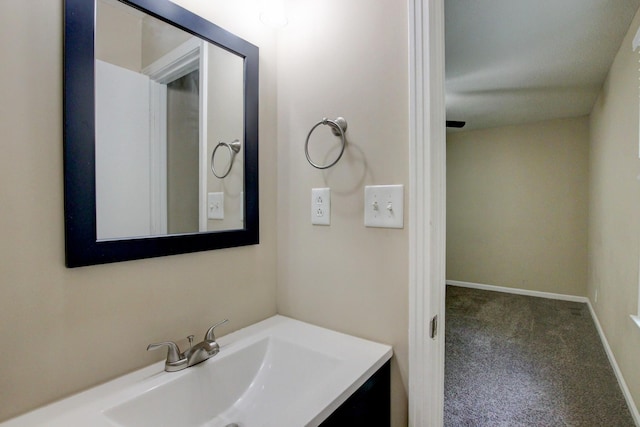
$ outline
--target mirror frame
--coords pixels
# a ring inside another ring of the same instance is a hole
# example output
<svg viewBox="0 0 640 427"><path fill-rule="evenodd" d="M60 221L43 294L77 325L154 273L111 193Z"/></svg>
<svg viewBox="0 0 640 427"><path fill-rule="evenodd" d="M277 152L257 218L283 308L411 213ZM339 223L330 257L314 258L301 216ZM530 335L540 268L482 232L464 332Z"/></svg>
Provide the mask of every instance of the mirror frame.
<svg viewBox="0 0 640 427"><path fill-rule="evenodd" d="M77 267L248 245L259 244L258 167L258 47L167 0L117 0L126 5L132 7L170 24L235 54L244 59L244 211L245 225L243 229L171 235L140 237L128 239L97 240L96 229L95 138L95 62L94 52L95 30L95 0L65 0L64 61L64 103L63 107L65 243L66 267Z"/></svg>

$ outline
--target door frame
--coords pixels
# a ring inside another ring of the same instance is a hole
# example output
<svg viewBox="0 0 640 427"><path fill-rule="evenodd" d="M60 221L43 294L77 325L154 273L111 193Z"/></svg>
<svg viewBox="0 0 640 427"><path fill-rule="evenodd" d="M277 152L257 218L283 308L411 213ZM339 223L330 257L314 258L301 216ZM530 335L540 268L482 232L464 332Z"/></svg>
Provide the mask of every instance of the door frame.
<svg viewBox="0 0 640 427"><path fill-rule="evenodd" d="M167 148L166 121L167 113L167 84L194 71L199 69L199 128L198 132L199 144L199 161L198 214L199 232L206 232L208 228L207 204L208 140L208 74L208 43L193 37L161 57L143 69L142 73L149 76L151 92L151 112L152 120L150 124L151 132L151 212L152 234L167 234L167 184L166 177L167 159L166 154Z"/></svg>
<svg viewBox="0 0 640 427"><path fill-rule="evenodd" d="M408 0L409 23L410 159L410 182L409 225L410 229L409 274L409 427L441 426L443 422L444 390L444 326L446 215L446 119L444 91L445 76L444 69L444 0ZM435 339L431 337L430 321L434 316L439 316Z"/></svg>

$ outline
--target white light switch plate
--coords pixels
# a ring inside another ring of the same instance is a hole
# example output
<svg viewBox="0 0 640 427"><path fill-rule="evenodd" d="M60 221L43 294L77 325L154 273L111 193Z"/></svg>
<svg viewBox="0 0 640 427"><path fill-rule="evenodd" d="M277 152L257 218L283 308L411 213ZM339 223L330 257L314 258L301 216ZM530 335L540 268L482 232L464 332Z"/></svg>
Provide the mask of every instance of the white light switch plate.
<svg viewBox="0 0 640 427"><path fill-rule="evenodd" d="M364 209L364 224L368 227L397 228L403 228L403 213L404 199L403 195L404 185L381 185L379 186L365 186Z"/></svg>
<svg viewBox="0 0 640 427"><path fill-rule="evenodd" d="M224 219L224 192L214 192L208 193L207 200L207 213L208 219Z"/></svg>
<svg viewBox="0 0 640 427"><path fill-rule="evenodd" d="M330 225L331 206L330 199L330 188L313 188L311 194L311 223L315 225Z"/></svg>

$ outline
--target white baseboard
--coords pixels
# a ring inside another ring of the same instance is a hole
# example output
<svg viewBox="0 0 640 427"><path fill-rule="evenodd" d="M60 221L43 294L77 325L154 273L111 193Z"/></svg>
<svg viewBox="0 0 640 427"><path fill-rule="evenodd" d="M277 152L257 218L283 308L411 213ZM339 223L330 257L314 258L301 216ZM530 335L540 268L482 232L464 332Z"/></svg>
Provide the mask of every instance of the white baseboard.
<svg viewBox="0 0 640 427"><path fill-rule="evenodd" d="M591 302L588 297L552 293L513 288L450 280L446 280L446 285L464 287L492 291L553 299L577 302L586 303L588 307L606 353L617 379L635 423L637 427L640 426L640 414L622 374L607 340Z"/></svg>
<svg viewBox="0 0 640 427"><path fill-rule="evenodd" d="M587 303L596 328L599 334L609 360L614 371L617 379L633 418L636 426L640 426L640 414L637 407L634 402L629 389L624 379L621 371L616 361L597 316L590 300L588 300Z"/></svg>
<svg viewBox="0 0 640 427"><path fill-rule="evenodd" d="M587 297L553 293L506 287L458 281L450 280L446 280L446 284L454 286L472 288L491 291L538 297L552 299L586 303L589 301Z"/></svg>

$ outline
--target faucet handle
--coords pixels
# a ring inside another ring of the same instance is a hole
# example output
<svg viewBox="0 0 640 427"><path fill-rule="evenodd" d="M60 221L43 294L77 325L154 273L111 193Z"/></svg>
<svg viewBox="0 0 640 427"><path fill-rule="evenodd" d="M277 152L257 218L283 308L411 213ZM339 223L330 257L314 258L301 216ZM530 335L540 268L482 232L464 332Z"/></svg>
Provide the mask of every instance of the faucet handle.
<svg viewBox="0 0 640 427"><path fill-rule="evenodd" d="M205 340L210 341L215 341L216 340L214 332L215 328L224 324L228 322L229 321L228 319L224 319L224 320L219 322L215 324L209 328L205 335Z"/></svg>
<svg viewBox="0 0 640 427"><path fill-rule="evenodd" d="M182 365L185 363L186 359L183 355L180 354L180 350L177 344L172 341L166 341L153 344L149 344L146 351L153 350L163 347L167 347L167 360L165 363L165 371L171 371L181 369Z"/></svg>

